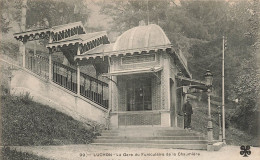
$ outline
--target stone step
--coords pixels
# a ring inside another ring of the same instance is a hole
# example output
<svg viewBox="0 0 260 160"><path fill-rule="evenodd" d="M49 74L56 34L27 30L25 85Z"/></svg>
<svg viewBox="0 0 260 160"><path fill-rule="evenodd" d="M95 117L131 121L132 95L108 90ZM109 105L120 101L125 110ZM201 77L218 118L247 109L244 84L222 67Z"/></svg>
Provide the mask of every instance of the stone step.
<svg viewBox="0 0 260 160"><path fill-rule="evenodd" d="M125 127L127 128L121 127L123 128L119 128L110 130L103 130L102 133L106 133L107 132L111 133L124 131L130 131L134 130L143 131L151 130L156 131L179 131L177 130L181 131L179 130L185 131L184 129L175 127L176 128L170 127Z"/></svg>
<svg viewBox="0 0 260 160"><path fill-rule="evenodd" d="M153 136L151 137L134 137L134 138L138 140L206 140L206 138L202 136ZM133 138L133 137L117 136L98 136L97 139L129 139Z"/></svg>
<svg viewBox="0 0 260 160"><path fill-rule="evenodd" d="M200 133L190 130L185 130L180 128L162 127L127 127L125 128L120 128L112 130L106 130L102 131L101 136L98 136L94 141L93 145L99 145L122 146L131 147L162 148L169 148L192 149L206 149L207 142L206 138Z"/></svg>
<svg viewBox="0 0 260 160"><path fill-rule="evenodd" d="M127 136L132 137L143 137L160 136L181 136L179 135L184 136L201 136L200 134L192 132L188 132L184 131L180 132L173 132L175 131L169 132L158 132L148 131L144 132L134 131L129 132L131 131L127 132L123 132L113 133L106 132L108 133L101 133L101 136L124 136L129 137Z"/></svg>
<svg viewBox="0 0 260 160"><path fill-rule="evenodd" d="M134 139L136 138L132 139L96 139L95 138L94 143L139 143L156 144L207 144L207 141L205 140L153 140L155 139L149 140Z"/></svg>
<svg viewBox="0 0 260 160"><path fill-rule="evenodd" d="M103 130L101 134L114 134L127 133L125 134L132 133L136 133L137 130L139 134L140 133L147 133L170 134L172 133L177 134L193 133L197 133L195 131L191 130L187 130L179 128L161 127L153 128L155 127L145 127L147 128L141 127L143 128L138 127L134 127L132 128L125 128L110 130Z"/></svg>
<svg viewBox="0 0 260 160"><path fill-rule="evenodd" d="M182 149L199 150L205 150L207 149L207 145L205 144L163 144L147 143L92 143L92 145L96 145L113 146L130 147L148 148L161 148L170 149L168 148L177 149Z"/></svg>
<svg viewBox="0 0 260 160"><path fill-rule="evenodd" d="M159 127L161 128L157 127L156 128L154 127L133 127L129 128L121 128L109 130L104 130L101 132L114 132L129 131L135 130L142 131L186 131L185 129L179 128L172 128L166 127L168 128Z"/></svg>
<svg viewBox="0 0 260 160"><path fill-rule="evenodd" d="M161 133L170 133L172 132L177 133L181 133L179 134L184 133L190 133L192 132L193 134L193 131L179 130L136 130L139 132L146 132ZM108 131L103 131L100 133L126 133L133 132L133 130L112 130Z"/></svg>

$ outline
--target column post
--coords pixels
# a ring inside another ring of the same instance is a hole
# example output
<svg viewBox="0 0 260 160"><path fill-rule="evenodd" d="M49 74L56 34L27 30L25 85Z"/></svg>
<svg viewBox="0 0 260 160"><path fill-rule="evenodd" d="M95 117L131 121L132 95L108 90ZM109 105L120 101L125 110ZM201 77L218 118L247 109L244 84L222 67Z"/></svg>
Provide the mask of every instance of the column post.
<svg viewBox="0 0 260 160"><path fill-rule="evenodd" d="M19 50L21 55L22 55L22 67L25 68L26 59L25 56L26 49L25 46L26 42L20 42Z"/></svg>
<svg viewBox="0 0 260 160"><path fill-rule="evenodd" d="M77 64L77 94L80 95L80 67L78 61Z"/></svg>
<svg viewBox="0 0 260 160"><path fill-rule="evenodd" d="M110 79L109 84L109 107L111 111L110 124L111 128L117 128L119 127L118 122L118 110L117 103L116 99L118 95L117 94L117 90L116 92L117 88L116 86L117 78L114 76L110 75L109 78ZM109 70L108 73L110 73L114 71L114 67L115 67L113 63L112 62L112 58L110 57L108 57L109 66Z"/></svg>
<svg viewBox="0 0 260 160"><path fill-rule="evenodd" d="M52 50L50 47L49 52L49 81L52 81L52 74L53 76L52 69Z"/></svg>
<svg viewBox="0 0 260 160"><path fill-rule="evenodd" d="M181 128L185 129L184 128L184 122L185 124L184 119L184 114L182 110L183 110L184 101L183 90L181 87L180 97L181 99L180 100L180 104L181 108L180 106L181 111L183 114L182 119Z"/></svg>
<svg viewBox="0 0 260 160"><path fill-rule="evenodd" d="M208 124L207 128L208 130L207 132L208 138L207 151L214 151L213 144L213 128L212 123L211 112L210 97L210 89L207 90L208 100Z"/></svg>
<svg viewBox="0 0 260 160"><path fill-rule="evenodd" d="M80 95L80 66L78 61L77 64L77 95ZM80 55L80 46L78 43L77 54L78 55Z"/></svg>
<svg viewBox="0 0 260 160"><path fill-rule="evenodd" d="M161 86L162 92L162 102L163 108L160 109L169 111L170 109L170 69L169 71L170 66L168 57L167 53L163 53L162 58L163 58L163 62L162 67L163 65L162 78Z"/></svg>
<svg viewBox="0 0 260 160"><path fill-rule="evenodd" d="M175 110L174 114L175 120L175 127L178 127L178 116L177 118L178 114L177 99L177 80L178 79L174 78L175 82L174 80L174 103L175 109L173 110Z"/></svg>
<svg viewBox="0 0 260 160"><path fill-rule="evenodd" d="M166 52L162 52L162 64L161 64L163 68L161 76L161 110L164 110L164 112L161 112L161 126L168 127L172 126L171 125L171 118L170 113L171 115L170 108L171 104L170 99L170 69L169 56Z"/></svg>

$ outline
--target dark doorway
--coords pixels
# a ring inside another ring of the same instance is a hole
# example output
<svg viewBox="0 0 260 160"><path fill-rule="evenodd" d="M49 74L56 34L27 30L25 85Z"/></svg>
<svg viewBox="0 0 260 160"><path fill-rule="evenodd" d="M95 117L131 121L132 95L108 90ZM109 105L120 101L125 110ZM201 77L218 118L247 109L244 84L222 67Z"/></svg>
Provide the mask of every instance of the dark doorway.
<svg viewBox="0 0 260 160"><path fill-rule="evenodd" d="M148 110L152 110L152 101L151 96L152 98L151 87L151 78L147 77L140 77L136 78L128 79L126 87L127 91L127 111L135 111Z"/></svg>

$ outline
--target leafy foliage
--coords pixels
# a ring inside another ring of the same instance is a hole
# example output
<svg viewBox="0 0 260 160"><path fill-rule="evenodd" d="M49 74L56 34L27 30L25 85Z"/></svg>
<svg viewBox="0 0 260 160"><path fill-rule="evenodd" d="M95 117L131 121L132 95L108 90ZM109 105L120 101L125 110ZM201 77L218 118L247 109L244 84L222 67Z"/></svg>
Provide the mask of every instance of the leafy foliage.
<svg viewBox="0 0 260 160"><path fill-rule="evenodd" d="M1 30L3 33L7 33L10 29L13 22L13 21L17 21L17 22L21 20L21 7L22 5L21 0L2 0L0 1L1 7L1 11L0 9L1 17Z"/></svg>
<svg viewBox="0 0 260 160"><path fill-rule="evenodd" d="M143 0L137 1L133 0L125 1L117 0L113 0L112 2L100 4L102 5L101 9L101 13L106 14L112 17L113 21L112 30L122 32L133 27L138 26L140 21L147 21L148 16L148 12L147 8L149 8L149 21L152 22L156 22L161 21L162 18L166 18L166 12L167 8L162 10L162 8L167 7L169 3L167 0L157 1L151 1Z"/></svg>
<svg viewBox="0 0 260 160"><path fill-rule="evenodd" d="M244 144L249 144L255 146L259 146L259 144L256 136L252 135L246 131L237 128L229 121L232 115L233 109L230 105L226 110L226 121L225 119L226 125L226 141L228 145L236 145L240 146ZM208 107L207 103L200 101L195 101L191 101L193 107L192 124L191 122L192 128L193 130L202 133L206 136L207 134L208 111ZM219 136L219 118L217 106L212 104L211 114L212 114L213 134L214 139L218 140Z"/></svg>
<svg viewBox="0 0 260 160"><path fill-rule="evenodd" d="M35 26L40 26L38 25L45 27L59 25L65 24L78 21L82 21L84 23L86 22L89 15L89 12L85 12L87 11L87 7L83 0L69 1L62 0L58 1L48 0L29 0L27 3L28 7L27 14L27 21L26 23L28 28Z"/></svg>
<svg viewBox="0 0 260 160"><path fill-rule="evenodd" d="M82 0L60 0L56 1L52 0L27 0L26 21L26 29L35 29L41 27L48 27L65 24L78 21L82 21L83 23L87 22L90 12L88 11L86 3ZM5 33L9 31L12 26L13 22L20 24L21 19L22 5L22 0L1 0L1 31Z"/></svg>
<svg viewBox="0 0 260 160"><path fill-rule="evenodd" d="M254 60L251 60L244 62L241 63L242 67L248 66L245 69L244 67L243 70L237 78L236 83L232 86L234 90L234 91L239 99L238 107L232 118L233 122L235 122L239 128L245 129L254 134L257 134L257 132L259 128L258 120L259 112L258 100L260 93L260 77L255 68L255 66L252 66ZM254 68L248 68L249 65L250 66ZM246 63L251 63L249 64L244 64Z"/></svg>

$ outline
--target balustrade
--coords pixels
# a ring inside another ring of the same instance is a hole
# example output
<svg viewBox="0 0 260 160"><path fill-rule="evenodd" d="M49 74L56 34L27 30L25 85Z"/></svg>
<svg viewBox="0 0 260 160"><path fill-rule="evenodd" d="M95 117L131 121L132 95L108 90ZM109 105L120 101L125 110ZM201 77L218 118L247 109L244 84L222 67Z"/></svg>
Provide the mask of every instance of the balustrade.
<svg viewBox="0 0 260 160"><path fill-rule="evenodd" d="M75 93L77 93L77 74L76 70L60 63L53 61L52 65L53 73L53 79L51 80L57 84L58 84L63 87Z"/></svg>
<svg viewBox="0 0 260 160"><path fill-rule="evenodd" d="M30 53L26 53L28 54L25 54L25 68L29 69L30 70L36 74L41 76L42 77L46 79L48 79L49 68L48 63L49 65L49 61L48 58L43 57L37 54Z"/></svg>
<svg viewBox="0 0 260 160"><path fill-rule="evenodd" d="M105 83L95 78L83 73L80 73L80 94L85 97L102 106L106 108L108 108L108 84Z"/></svg>
<svg viewBox="0 0 260 160"><path fill-rule="evenodd" d="M108 107L108 84L88 75L83 73L80 73L80 95L107 109ZM57 84L65 88L74 93L77 93L77 70L75 69L54 61L52 61L52 81ZM40 76L46 79L48 79L49 75L49 62L48 58L43 57L39 55L35 55L31 53L27 54L26 55L26 63L25 67Z"/></svg>

